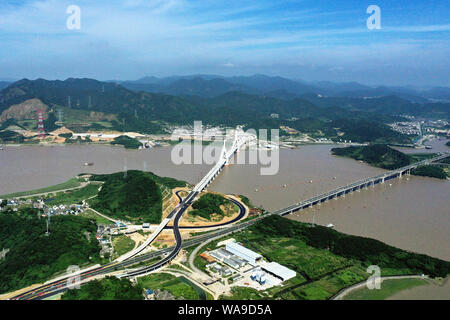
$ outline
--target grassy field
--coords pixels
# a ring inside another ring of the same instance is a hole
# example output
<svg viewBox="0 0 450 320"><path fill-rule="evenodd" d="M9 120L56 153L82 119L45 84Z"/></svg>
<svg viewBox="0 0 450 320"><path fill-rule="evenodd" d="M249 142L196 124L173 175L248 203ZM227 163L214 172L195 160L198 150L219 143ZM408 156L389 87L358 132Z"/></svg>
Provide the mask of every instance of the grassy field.
<svg viewBox="0 0 450 320"><path fill-rule="evenodd" d="M133 240L126 236L122 235L115 237L112 239L114 250L114 255L120 256L130 251L134 248L135 244Z"/></svg>
<svg viewBox="0 0 450 320"><path fill-rule="evenodd" d="M199 198L192 206L193 210L189 211L189 216L193 217L197 217L197 216L209 221L221 221L225 217L231 216L239 210L237 206L229 200L219 194L213 193L206 193Z"/></svg>
<svg viewBox="0 0 450 320"><path fill-rule="evenodd" d="M46 201L47 205L61 205L59 204L67 205L79 203L84 199L86 199L96 195L98 192L99 185L93 184L88 185L79 189L62 192L57 193L56 196Z"/></svg>
<svg viewBox="0 0 450 320"><path fill-rule="evenodd" d="M60 190L68 189L73 188L80 186L80 182L77 178L73 178L63 183L43 188L26 191L22 192L18 192L0 196L2 198L17 198L25 196L30 196L36 194L46 193L53 192Z"/></svg>
<svg viewBox="0 0 450 320"><path fill-rule="evenodd" d="M186 299L195 300L199 299L199 295L193 287L181 279L173 275L165 273L155 273L144 277L138 278L138 283L145 288L156 290L156 289L168 291L176 297L180 298L182 297Z"/></svg>
<svg viewBox="0 0 450 320"><path fill-rule="evenodd" d="M346 235L324 227L312 227L308 224L300 223L280 217L273 216L262 220L253 226L237 234L233 234L233 238L246 247L260 254L268 261L274 261L296 272L296 277L284 282L281 287L273 287L261 292L245 288L237 288L232 291L232 296L223 296L222 299L265 299L263 298L290 300L321 300L328 299L343 289L367 279L370 275L367 271L367 266L373 264L379 265L383 276L392 275L402 275L423 273L438 277L448 274L448 262L400 250L372 239ZM207 244L202 250L211 250L216 248L217 243L231 237L227 236ZM206 262L198 256L193 260L197 267L204 270Z"/></svg>
<svg viewBox="0 0 450 320"><path fill-rule="evenodd" d="M354 284L365 280L368 276L364 269L359 266L350 266L350 267L319 277L316 280L301 286L292 287L292 290L284 290L279 296L283 299L290 299L288 300L296 299L319 300L325 300L331 298L334 294L343 289Z"/></svg>
<svg viewBox="0 0 450 320"><path fill-rule="evenodd" d="M275 261L288 267L294 269L308 279L312 279L330 271L344 267L349 265L349 261L342 257L337 256L326 250L318 249L309 246L300 240L287 238L270 238L265 241L254 242L250 234L241 237L238 235L235 239L243 243L243 245L263 255L267 259L271 261Z"/></svg>
<svg viewBox="0 0 450 320"><path fill-rule="evenodd" d="M243 287L233 287L231 290L231 296L227 296L223 295L218 299L222 300L260 300L260 299L268 297L268 295L255 289Z"/></svg>
<svg viewBox="0 0 450 320"><path fill-rule="evenodd" d="M269 238L262 241L253 237L250 232L245 232L234 236L235 239L252 250L261 254L269 261L275 261L287 267L296 271L297 276L287 281L280 287L273 287L263 292L259 292L253 289L247 288L237 288L232 291L233 296L229 297L223 296L222 299L262 299L266 297L287 300L322 300L327 299L340 290L353 284L364 280L369 276L362 267L350 260L333 254L327 250L317 249L307 245L301 240L281 237L279 238ZM200 267L207 263L196 259L196 265Z"/></svg>
<svg viewBox="0 0 450 320"><path fill-rule="evenodd" d="M424 279L392 279L390 280L386 280L381 283L381 289L376 289L370 290L365 287L355 290L351 292L344 297L344 300L383 300L393 295L398 292L415 287L424 285L428 284L428 281Z"/></svg>
<svg viewBox="0 0 450 320"><path fill-rule="evenodd" d="M435 153L414 153L416 154L411 154L409 155L412 160L412 162L418 162L423 160L432 158L438 155Z"/></svg>
<svg viewBox="0 0 450 320"><path fill-rule="evenodd" d="M89 209L85 211L80 215L82 216L90 219L94 219L95 220L97 224L101 224L108 225L114 223L109 220L97 214L93 211Z"/></svg>

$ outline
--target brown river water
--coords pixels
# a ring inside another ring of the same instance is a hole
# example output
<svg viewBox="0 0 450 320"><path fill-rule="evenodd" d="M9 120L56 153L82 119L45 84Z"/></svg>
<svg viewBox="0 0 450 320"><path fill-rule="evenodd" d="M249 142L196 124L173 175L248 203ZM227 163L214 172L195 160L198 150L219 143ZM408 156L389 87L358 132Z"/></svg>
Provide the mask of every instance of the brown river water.
<svg viewBox="0 0 450 320"><path fill-rule="evenodd" d="M430 255L441 259L450 260L450 181L421 177L405 176L401 179L396 179L326 203L290 216L291 219L325 225L332 223L338 231L377 239L400 248ZM149 150L128 150L118 147L91 145L68 145L51 147L35 146L6 146L0 153L0 194L39 188L63 182L82 172L107 173L123 171L125 164L128 169L149 170L159 175L172 177L196 184L209 169L211 165L174 165L171 160L171 147L156 148ZM275 210L351 182L382 173L383 169L375 168L355 160L332 156L329 150L334 146L326 145L306 145L293 150L281 149L278 174L271 176L261 176L259 165L231 165L225 168L209 187L210 190L231 194L244 194L255 204L269 210ZM448 151L444 141L433 141L431 150L418 150L399 148L405 152L427 152ZM240 152L237 157L245 157L248 152ZM84 166L84 162L94 162L94 166ZM429 286L415 288L420 291Z"/></svg>

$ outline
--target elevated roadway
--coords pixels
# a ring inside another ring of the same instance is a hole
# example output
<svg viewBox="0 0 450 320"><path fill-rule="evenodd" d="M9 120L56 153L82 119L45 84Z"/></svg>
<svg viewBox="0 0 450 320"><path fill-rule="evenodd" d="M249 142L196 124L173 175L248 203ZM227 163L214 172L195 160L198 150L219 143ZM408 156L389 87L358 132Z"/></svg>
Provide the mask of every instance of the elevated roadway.
<svg viewBox="0 0 450 320"><path fill-rule="evenodd" d="M180 234L178 222L184 212L197 196L200 191L193 191L182 201L177 210L172 212L174 221L173 228L176 241L176 246L152 252L131 257L123 261L118 261L87 271L80 272L80 276L82 280L98 275L103 275L113 273L133 265L158 257L163 256L163 259L151 265L123 273L121 276L126 277L133 277L145 275L156 270L169 263L178 254L182 247L187 247L201 243L215 237L222 236L243 230L264 218L271 215L278 215L283 216L291 213L295 211L304 209L351 192L363 189L376 184L383 183L388 180L401 177L405 174L409 174L411 170L419 166L429 164L450 157L450 153L443 153L433 158L424 160L395 170L389 171L380 175L364 179L338 188L292 205L286 208L262 215L251 220L220 229L211 233L183 241ZM67 278L56 281L50 281L42 286L33 289L16 296L12 299L41 299L67 290ZM204 186L208 185L205 181Z"/></svg>

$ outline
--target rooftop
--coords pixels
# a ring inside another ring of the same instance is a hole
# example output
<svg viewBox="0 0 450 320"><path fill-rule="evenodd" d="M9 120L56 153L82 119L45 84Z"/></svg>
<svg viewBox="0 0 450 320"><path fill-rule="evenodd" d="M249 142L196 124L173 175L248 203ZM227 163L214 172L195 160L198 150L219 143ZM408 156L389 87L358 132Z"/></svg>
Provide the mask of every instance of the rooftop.
<svg viewBox="0 0 450 320"><path fill-rule="evenodd" d="M296 276L296 272L275 262L269 262L271 263L266 263L260 266L264 269L269 272L278 276L284 280L286 280Z"/></svg>
<svg viewBox="0 0 450 320"><path fill-rule="evenodd" d="M235 242L230 242L226 244L227 250L228 248L236 250L245 255L255 260L263 257L259 254Z"/></svg>

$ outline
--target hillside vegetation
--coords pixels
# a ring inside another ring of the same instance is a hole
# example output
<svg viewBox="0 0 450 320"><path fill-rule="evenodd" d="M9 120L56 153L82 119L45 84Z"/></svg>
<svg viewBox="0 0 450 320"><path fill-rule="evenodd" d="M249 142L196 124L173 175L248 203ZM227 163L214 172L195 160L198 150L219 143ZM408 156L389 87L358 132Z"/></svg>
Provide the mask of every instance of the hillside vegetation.
<svg viewBox="0 0 450 320"><path fill-rule="evenodd" d="M282 287L275 287L262 291L244 287L233 287L231 296L221 296L220 299L240 299L244 300L253 299L321 300L328 299L344 288L366 280L370 275L367 271L367 266L376 265L380 267L382 276L395 275L426 274L432 277L446 277L450 272L450 262L430 257L426 255L413 253L390 246L378 240L344 234L327 227L316 226L291 220L278 216L271 216L265 218L242 232L232 235L235 239L250 249L263 255L266 260L277 262L295 271L297 276L284 282ZM228 237L215 240L216 244ZM214 247L212 242L208 247Z"/></svg>
<svg viewBox="0 0 450 320"><path fill-rule="evenodd" d="M57 272L64 272L71 265L82 265L86 263L98 263L100 247L95 236L97 228L94 221L76 216L55 216L51 218L50 235L45 235L46 227L46 218L38 219L38 211L34 209L22 209L17 212L8 211L0 212L0 249L9 249L4 259L0 261L0 293L7 292L47 280Z"/></svg>
<svg viewBox="0 0 450 320"><path fill-rule="evenodd" d="M330 149L333 155L349 157L358 160L363 161L372 165L378 167L391 170L394 169L409 165L411 162L411 158L407 155L401 152L391 148L386 145L371 145L367 146L353 146L342 148L336 148Z"/></svg>
<svg viewBox="0 0 450 320"><path fill-rule="evenodd" d="M81 288L69 290L62 295L61 300L143 300L143 288L138 284L134 285L127 279L119 279L115 277L105 277L104 279L98 280L93 280L81 286Z"/></svg>
<svg viewBox="0 0 450 320"><path fill-rule="evenodd" d="M136 139L123 135L118 137L117 137L110 143L113 145L122 145L127 149L137 149L142 146L142 145L143 144Z"/></svg>
<svg viewBox="0 0 450 320"><path fill-rule="evenodd" d="M381 268L408 269L413 273L419 274L424 273L431 276L438 277L446 277L450 272L450 262L445 261L422 254L413 253L390 246L378 240L363 237L344 234L330 228L319 226L311 227L307 224L291 220L277 216L272 216L263 220L253 227L253 234L266 238L281 236L298 239L315 248L328 250L334 254L350 259L355 259L361 261L364 266L375 264Z"/></svg>
<svg viewBox="0 0 450 320"><path fill-rule="evenodd" d="M289 99L277 98L275 94L262 94L257 91L244 92L233 91L241 85L226 86L225 90L219 95L204 97L187 95L173 96L165 94L133 91L114 83L101 82L93 79L69 79L62 81L50 81L42 79L32 80L23 79L14 83L0 92L0 112L30 99L38 99L52 110L45 126L55 127L55 112L63 106L68 128L78 131L96 130L108 128L124 132L131 131L146 133L163 133L168 124L184 125L192 124L194 120L200 120L211 125L223 125L227 126L244 125L248 128L259 129L279 128L282 124L306 132L337 139L343 139L361 142L370 142L385 143L389 142L404 143L409 141L408 137L395 132L388 127L384 123L393 121L394 117L392 113L381 114L377 112L369 112L364 108L365 100L361 99L352 101L353 109L346 104L329 104L321 105L322 100L308 100L308 96ZM67 96L71 96L72 106L68 108ZM279 114L279 119L273 119L269 116L273 113ZM207 90L207 88L199 88L191 93ZM379 104L387 103L391 100L379 100ZM419 110L422 105L416 105Z"/></svg>
<svg viewBox="0 0 450 320"><path fill-rule="evenodd" d="M420 166L416 168L411 171L411 174L421 176L431 177L441 179L446 179L447 175L443 168L431 165L423 165L425 166Z"/></svg>
<svg viewBox="0 0 450 320"><path fill-rule="evenodd" d="M24 138L21 134L15 132L10 130L3 130L5 131L0 131L0 143L23 143L25 139Z"/></svg>
<svg viewBox="0 0 450 320"><path fill-rule="evenodd" d="M358 160L363 161L371 165L390 170L396 169L434 156L436 154L414 154L408 155L384 145L370 145L368 146L353 146L341 148L336 148L330 149L333 155L349 157ZM447 175L444 169L433 165L423 165L411 170L411 174L420 176L424 176L442 179L446 179Z"/></svg>
<svg viewBox="0 0 450 320"><path fill-rule="evenodd" d="M190 211L189 213L194 216L199 216L207 220L211 220L213 214L223 217L225 212L219 207L230 201L222 196L217 194L208 193L201 196L198 200L194 202L192 206L194 210Z"/></svg>
<svg viewBox="0 0 450 320"><path fill-rule="evenodd" d="M138 222L160 223L162 211L162 199L161 188L164 186L170 189L177 187L184 187L186 183L175 179L155 176L153 173L134 170L129 170L125 177L124 172L102 175L92 175L91 181L105 181L97 197L91 200L91 206L95 209L102 213L115 218Z"/></svg>

